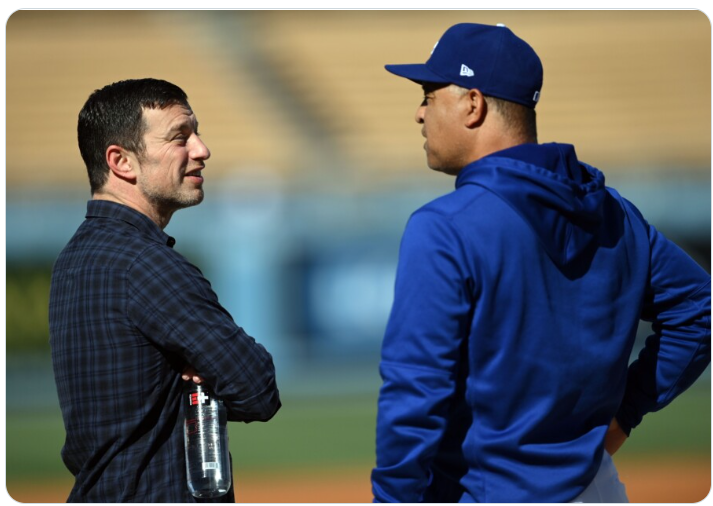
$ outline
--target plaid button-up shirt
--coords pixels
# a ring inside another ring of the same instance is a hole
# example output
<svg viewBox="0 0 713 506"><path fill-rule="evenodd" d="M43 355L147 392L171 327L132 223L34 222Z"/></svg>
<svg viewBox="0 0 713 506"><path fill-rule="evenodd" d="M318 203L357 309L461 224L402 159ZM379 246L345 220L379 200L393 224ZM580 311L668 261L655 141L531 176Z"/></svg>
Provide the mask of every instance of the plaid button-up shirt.
<svg viewBox="0 0 713 506"><path fill-rule="evenodd" d="M187 489L183 436L182 370L189 363L225 402L231 421L266 421L281 407L271 355L236 325L200 271L172 248L175 241L145 215L117 203L91 200L85 220L60 255L53 269L49 311L53 366L66 433L62 459L77 480L68 502L197 502ZM235 501L232 491L217 501Z"/></svg>

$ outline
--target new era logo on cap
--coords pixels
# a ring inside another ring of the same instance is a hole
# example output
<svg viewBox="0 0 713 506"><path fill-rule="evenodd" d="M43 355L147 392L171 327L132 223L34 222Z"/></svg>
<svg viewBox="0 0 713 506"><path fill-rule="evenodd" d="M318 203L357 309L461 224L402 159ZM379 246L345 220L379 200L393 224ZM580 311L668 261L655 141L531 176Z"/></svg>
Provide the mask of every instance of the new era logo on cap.
<svg viewBox="0 0 713 506"><path fill-rule="evenodd" d="M465 76L470 77L474 76L474 71L464 64L461 65L460 74L461 76Z"/></svg>

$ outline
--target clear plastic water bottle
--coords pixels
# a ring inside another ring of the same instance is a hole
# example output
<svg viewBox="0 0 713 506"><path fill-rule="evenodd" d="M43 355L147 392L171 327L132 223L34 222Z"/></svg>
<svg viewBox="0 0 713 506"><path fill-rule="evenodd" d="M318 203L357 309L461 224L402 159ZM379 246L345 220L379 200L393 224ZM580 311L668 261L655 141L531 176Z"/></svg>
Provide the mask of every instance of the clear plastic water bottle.
<svg viewBox="0 0 713 506"><path fill-rule="evenodd" d="M199 498L212 498L221 496L227 493L231 485L231 471L230 467L227 426L227 414L223 401L216 397L207 385L187 381L184 386L185 417L184 434L188 488L193 496Z"/></svg>

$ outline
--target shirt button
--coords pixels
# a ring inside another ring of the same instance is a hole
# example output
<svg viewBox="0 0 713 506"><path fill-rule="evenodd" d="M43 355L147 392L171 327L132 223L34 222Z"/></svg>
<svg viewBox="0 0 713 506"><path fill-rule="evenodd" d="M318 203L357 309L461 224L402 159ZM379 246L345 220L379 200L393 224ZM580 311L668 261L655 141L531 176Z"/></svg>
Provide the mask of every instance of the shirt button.
<svg viewBox="0 0 713 506"><path fill-rule="evenodd" d="M173 237L169 237L167 241L167 244L169 247L173 247L174 246L176 242L174 238Z"/></svg>

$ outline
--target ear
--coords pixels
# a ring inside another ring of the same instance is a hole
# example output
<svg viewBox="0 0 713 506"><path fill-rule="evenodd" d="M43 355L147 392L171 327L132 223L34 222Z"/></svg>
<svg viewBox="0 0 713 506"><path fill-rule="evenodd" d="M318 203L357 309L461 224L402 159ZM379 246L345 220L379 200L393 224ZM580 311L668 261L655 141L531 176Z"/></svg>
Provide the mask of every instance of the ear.
<svg viewBox="0 0 713 506"><path fill-rule="evenodd" d="M479 89L471 89L462 97L466 102L467 111L466 122L466 126L469 128L473 128L479 126L483 121L487 112L487 104L483 95Z"/></svg>
<svg viewBox="0 0 713 506"><path fill-rule="evenodd" d="M123 180L130 181L135 181L137 177L136 171L135 169L138 162L133 155L123 148L117 145L110 145L107 149L105 154L107 164L114 175Z"/></svg>

